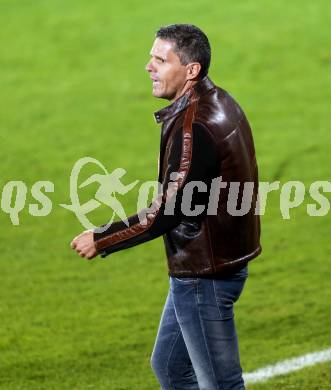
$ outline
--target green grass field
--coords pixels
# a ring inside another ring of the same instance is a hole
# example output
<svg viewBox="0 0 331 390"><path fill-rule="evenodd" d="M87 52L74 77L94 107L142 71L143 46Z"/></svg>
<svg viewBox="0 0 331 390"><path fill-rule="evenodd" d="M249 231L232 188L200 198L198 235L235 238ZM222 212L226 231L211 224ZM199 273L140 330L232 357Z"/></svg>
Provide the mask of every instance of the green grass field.
<svg viewBox="0 0 331 390"><path fill-rule="evenodd" d="M291 220L282 219L279 209L279 190L270 196L263 220L263 255L251 264L249 280L237 308L236 315L243 369L248 372L285 359L331 347L331 243L330 239L331 211L325 217L309 217L305 207L312 202L308 194L309 185L316 180L330 180L330 103L331 93L330 2L325 0L303 1L192 1L155 3L125 0L117 3L104 0L91 1L37 0L0 0L0 137L2 156L0 167L0 190L9 181L24 181L29 189L37 180L49 180L55 184L54 193L48 194L54 206L47 217L31 217L27 204L36 202L29 192L24 210L19 214L20 226L12 226L8 213L0 212L1 241L0 326L0 389L157 389L158 385L150 369L149 360L168 284L165 256L161 239L113 255L104 260L86 261L76 256L69 248L70 240L83 229L74 214L60 207L59 203L69 203L69 176L74 163L80 157L91 156L99 160L110 170L120 166L128 170L124 182L152 180L156 179L159 131L151 113L168 103L151 97L151 83L144 69L155 31L159 26L176 22L198 24L210 37L213 53L210 77L227 90L241 103L252 125L257 151L261 181L301 180L307 187L304 204L291 212ZM287 389L314 390L331 389L331 363L325 363L264 383L247 386L251 390ZM129 213L135 212L136 192L132 191L123 201ZM107 210L99 208L90 218L97 223L105 222L109 216ZM93 197L96 188L91 186L85 196Z"/></svg>

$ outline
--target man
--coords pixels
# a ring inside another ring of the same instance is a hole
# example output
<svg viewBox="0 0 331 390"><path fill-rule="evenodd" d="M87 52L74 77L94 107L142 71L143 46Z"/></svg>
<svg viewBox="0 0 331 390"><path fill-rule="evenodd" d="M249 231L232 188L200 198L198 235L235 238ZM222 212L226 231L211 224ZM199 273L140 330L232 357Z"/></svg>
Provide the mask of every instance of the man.
<svg viewBox="0 0 331 390"><path fill-rule="evenodd" d="M210 46L206 35L195 26L179 24L160 28L151 51L151 57L146 67L153 82L153 96L170 100L170 105L155 114L157 123L162 123L159 172L159 181L162 185L162 192L149 208L128 219L129 227L122 221L83 233L74 239L71 245L80 255L89 259L99 254L104 257L111 253L136 245L163 235L166 249L170 279L170 288L162 316L151 360L153 369L163 389L244 389L233 312L233 304L239 297L247 277L247 262L260 254L261 250L259 241L260 231L259 216L255 215L258 181L257 167L251 130L243 111L227 92L215 86L207 76L210 62ZM229 212L229 205L247 203L244 187L245 183L253 184L249 207L245 213ZM231 183L237 184L235 198L230 192Z"/></svg>

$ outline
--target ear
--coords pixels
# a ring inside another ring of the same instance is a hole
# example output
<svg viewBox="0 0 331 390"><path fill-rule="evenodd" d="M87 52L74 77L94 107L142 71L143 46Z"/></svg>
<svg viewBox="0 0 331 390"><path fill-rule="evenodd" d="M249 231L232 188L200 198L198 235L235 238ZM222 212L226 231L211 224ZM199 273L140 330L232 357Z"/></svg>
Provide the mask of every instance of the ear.
<svg viewBox="0 0 331 390"><path fill-rule="evenodd" d="M201 68L201 64L197 62L193 63L189 63L187 66L187 79L189 80L193 80L197 78L200 72Z"/></svg>

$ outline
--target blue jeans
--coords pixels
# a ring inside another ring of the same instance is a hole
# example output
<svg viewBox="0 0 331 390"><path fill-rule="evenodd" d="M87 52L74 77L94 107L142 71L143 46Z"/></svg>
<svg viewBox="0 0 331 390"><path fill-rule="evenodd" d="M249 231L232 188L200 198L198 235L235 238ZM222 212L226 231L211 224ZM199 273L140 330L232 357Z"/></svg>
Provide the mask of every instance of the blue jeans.
<svg viewBox="0 0 331 390"><path fill-rule="evenodd" d="M239 271L221 279L185 278L170 277L170 288L162 315L156 340L151 360L152 367L161 385L163 390L241 390L245 389L240 363L237 337L234 320L233 305L240 295L247 277L247 266Z"/></svg>

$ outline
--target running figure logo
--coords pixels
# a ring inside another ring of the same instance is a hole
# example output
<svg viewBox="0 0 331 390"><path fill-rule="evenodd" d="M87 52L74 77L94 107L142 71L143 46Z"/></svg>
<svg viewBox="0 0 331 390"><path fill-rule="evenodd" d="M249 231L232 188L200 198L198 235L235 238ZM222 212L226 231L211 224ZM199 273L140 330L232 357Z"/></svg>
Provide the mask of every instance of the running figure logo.
<svg viewBox="0 0 331 390"><path fill-rule="evenodd" d="M108 222L107 225L112 223L116 215L127 225L128 225L127 217L122 205L116 197L116 194L124 195L132 189L139 181L139 179L127 185L122 184L121 178L125 175L126 170L122 168L117 168L113 171L110 174L101 162L91 157L85 157L78 160L73 167L70 177L70 194L71 204L61 204L61 206L75 213L79 220L86 229L94 229L96 226L92 224L86 216L86 214L94 210L103 204L104 204L111 208L113 212L111 218ZM99 187L95 194L95 198L88 201L81 205L78 194L78 189L83 188L93 183L99 183ZM79 174L84 166L89 163L91 163L96 165L103 170L104 174L94 174L78 186L78 180Z"/></svg>

